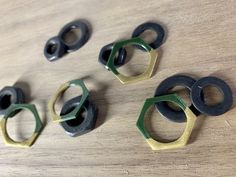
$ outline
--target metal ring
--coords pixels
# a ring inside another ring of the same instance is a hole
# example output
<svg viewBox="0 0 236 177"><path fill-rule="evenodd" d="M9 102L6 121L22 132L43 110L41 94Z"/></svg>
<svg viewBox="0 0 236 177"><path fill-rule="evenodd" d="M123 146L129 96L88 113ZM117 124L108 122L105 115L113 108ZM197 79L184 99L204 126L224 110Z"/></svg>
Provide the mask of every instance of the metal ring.
<svg viewBox="0 0 236 177"><path fill-rule="evenodd" d="M113 48L114 43L110 43L112 44L105 45L100 51L98 60L102 65L106 66L110 55ZM114 66L119 67L125 64L125 60L127 55L127 53L125 49L126 48L120 48L118 52L118 54L115 58Z"/></svg>
<svg viewBox="0 0 236 177"><path fill-rule="evenodd" d="M194 105L200 112L210 116L218 116L225 113L226 112L231 108L233 103L233 99L232 92L229 86L224 81L220 79L215 77L209 76L210 77L206 77L202 78L195 83L192 88L191 97L191 99ZM206 87L207 86L212 86L218 88L221 92L223 94L224 98L222 102L214 106L212 106L205 104L204 98L200 97L203 92L204 87Z"/></svg>
<svg viewBox="0 0 236 177"><path fill-rule="evenodd" d="M182 147L186 145L194 127L195 121L196 121L196 117L194 114L178 96L174 94L169 94L171 95L167 95L156 97L146 99L136 124L138 128L143 135L149 145L152 149L153 150L158 150L169 149L178 148ZM170 102L174 103L180 107L184 112L186 115L187 121L185 129L182 135L176 140L172 142L166 143L160 142L156 140L153 139L147 130L145 126L145 116L147 111L150 107L151 106L159 102L164 102Z"/></svg>
<svg viewBox="0 0 236 177"><path fill-rule="evenodd" d="M132 83L146 79L150 78L152 76L155 66L157 59L158 53L142 40L143 39L137 38L132 38L132 39L116 42L114 45L108 61L107 64L107 68L111 71L112 71L115 76L119 79L121 83L125 84ZM131 76L133 77L126 76L118 72L114 64L115 63L115 59L116 53L120 50L118 49L125 47L123 46L128 46L130 45L137 45L143 48L149 55L150 59L149 64L146 70L141 74L137 76Z"/></svg>
<svg viewBox="0 0 236 177"><path fill-rule="evenodd" d="M155 40L151 43L149 45L154 49L156 49L160 47L163 41L165 34L165 32L163 28L160 24L149 22L145 23L144 23L138 26L134 31L132 35L132 38L137 37L139 37L144 31L148 30L152 30L156 32L157 36ZM138 48L140 48L139 45Z"/></svg>
<svg viewBox="0 0 236 177"><path fill-rule="evenodd" d="M73 137L81 135L89 132L94 129L96 123L97 117L97 109L95 105L93 104L88 100L87 100L82 107L82 108L79 114L77 114L76 118L71 120L65 121L60 123L61 125L69 136ZM67 114L72 111L73 111L74 108L79 105L82 97L80 96L78 96L66 102L63 106L60 114L61 116ZM85 117L82 117L82 113L83 109L85 112Z"/></svg>
<svg viewBox="0 0 236 177"><path fill-rule="evenodd" d="M82 21L74 21L65 25L60 31L58 35L59 38L66 47L67 48L67 52L72 52L79 49L80 48L87 42L90 36L89 28L88 28L87 24L86 24ZM73 29L75 29L78 28L81 30L81 37L75 42L71 44L66 43L63 38L64 38L65 34L66 34Z"/></svg>
<svg viewBox="0 0 236 177"><path fill-rule="evenodd" d="M0 115L4 115L6 111L11 104L21 104L25 102L25 97L23 92L22 89L16 87L6 86L8 87L4 87L0 92Z"/></svg>
<svg viewBox="0 0 236 177"><path fill-rule="evenodd" d="M66 49L65 45L61 42L57 36L55 37L53 37L49 39L46 43L45 47L44 48L44 55L48 60L49 61L51 62L56 60L60 58L66 53Z"/></svg>
<svg viewBox="0 0 236 177"><path fill-rule="evenodd" d="M80 110L84 103L88 98L89 94L89 92L86 87L83 81L81 80L73 80L71 81L70 81L61 85L59 88L49 101L48 104L48 108L50 115L52 118L54 122L60 122L68 120L75 119ZM58 115L55 110L55 106L56 102L59 97L63 93L70 87L72 87L73 86L77 86L81 88L83 92L82 95L82 97L80 103L74 110L67 114L62 116Z"/></svg>
<svg viewBox="0 0 236 177"><path fill-rule="evenodd" d="M184 75L174 75L162 81L157 88L154 96L159 96L168 94L171 89L177 86L183 86L189 90L191 93L192 87L196 81L196 80L191 77ZM186 117L184 112L180 110L180 111L175 110L168 106L168 104L164 102L160 102L156 104L155 103L156 108L161 115L165 117L174 122L179 122L177 123L186 122ZM190 108L194 113L197 116L201 113L195 108L193 104L191 104Z"/></svg>
<svg viewBox="0 0 236 177"><path fill-rule="evenodd" d="M6 113L0 123L1 125L1 129L5 144L6 145L18 147L28 147L32 146L35 141L43 128L43 125L41 121L36 108L35 105L31 104L13 104L7 109ZM36 124L36 126L33 135L29 138L28 139L21 142L14 141L9 135L7 131L7 122L8 118L15 114L15 112L20 110L22 109L27 109L31 111L34 116Z"/></svg>

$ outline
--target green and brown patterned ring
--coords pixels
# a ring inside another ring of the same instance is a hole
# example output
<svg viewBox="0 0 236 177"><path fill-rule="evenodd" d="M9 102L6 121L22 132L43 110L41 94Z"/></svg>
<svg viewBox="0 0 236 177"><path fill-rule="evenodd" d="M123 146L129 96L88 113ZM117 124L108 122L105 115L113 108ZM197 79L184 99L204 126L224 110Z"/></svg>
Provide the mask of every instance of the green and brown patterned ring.
<svg viewBox="0 0 236 177"><path fill-rule="evenodd" d="M41 121L36 108L35 105L31 104L12 104L7 110L3 118L0 123L1 123L1 129L5 144L5 145L10 146L18 147L22 147L24 148L32 146L35 141L39 135L43 128L43 125ZM36 123L35 129L31 137L21 142L16 141L12 139L9 135L7 131L7 122L8 118L12 116L16 111L23 110L21 109L26 109L31 111L35 119L35 123Z"/></svg>
<svg viewBox="0 0 236 177"><path fill-rule="evenodd" d="M88 98L89 94L89 92L86 87L83 81L78 79L79 80L73 80L65 83L60 86L59 88L49 101L48 106L48 108L50 115L52 118L54 122L61 122L69 120L74 119L78 116L77 115L80 111L80 110L85 102ZM81 88L83 93L82 94L81 100L79 105L72 111L67 114L66 114L62 116L58 115L55 110L55 106L56 102L58 99L69 87L77 87Z"/></svg>
<svg viewBox="0 0 236 177"><path fill-rule="evenodd" d="M115 76L119 79L121 83L126 84L135 82L147 79L151 77L153 73L157 59L158 54L157 51L152 48L140 38L136 37L138 38L134 38L127 40L125 40L114 43L114 45L110 55L106 66L108 70L112 71ZM150 61L149 59L149 64L147 68L142 74L135 76L126 76L118 72L118 71L115 66L115 59L116 55L120 48L127 46L128 46L131 45L139 46L145 50L149 55Z"/></svg>
<svg viewBox="0 0 236 177"><path fill-rule="evenodd" d="M187 143L194 127L195 121L196 121L196 117L194 113L190 110L182 100L183 99L179 98L176 94L170 94L168 95L160 96L146 99L136 124L138 128L141 132L149 145L152 149L153 150L159 150L168 149L179 148L185 146ZM187 118L187 121L185 129L182 135L176 140L172 142L164 143L153 139L150 135L145 126L145 115L147 111L150 107L151 106L159 102L171 102L175 104L183 110Z"/></svg>

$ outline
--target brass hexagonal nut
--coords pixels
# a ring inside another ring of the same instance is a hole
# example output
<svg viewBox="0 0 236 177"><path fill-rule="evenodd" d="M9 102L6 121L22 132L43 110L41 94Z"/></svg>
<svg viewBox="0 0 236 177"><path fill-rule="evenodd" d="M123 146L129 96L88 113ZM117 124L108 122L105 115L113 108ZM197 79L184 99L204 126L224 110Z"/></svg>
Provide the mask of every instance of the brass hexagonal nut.
<svg viewBox="0 0 236 177"><path fill-rule="evenodd" d="M43 128L43 125L41 121L36 108L35 105L31 104L13 104L7 109L6 113L0 123L1 125L1 129L4 141L6 146L23 147L28 147L32 146L35 141ZM34 116L36 124L35 129L31 137L26 140L22 141L23 142L18 142L12 139L9 135L7 131L7 122L8 118L12 116L17 111L21 110L22 109L27 109L31 111Z"/></svg>
<svg viewBox="0 0 236 177"><path fill-rule="evenodd" d="M186 145L188 141L194 126L196 120L196 116L194 114L178 96L174 94L169 94L171 95L167 95L150 98L146 99L136 124L138 128L141 132L149 145L152 149L153 150L158 150L169 149L178 148L182 147ZM152 138L147 130L145 126L145 115L150 106L158 102L171 102L175 104L181 108L184 112L187 118L187 121L185 129L182 135L176 140L172 142L166 143L160 142Z"/></svg>
<svg viewBox="0 0 236 177"><path fill-rule="evenodd" d="M54 122L61 122L69 120L75 119L80 110L85 102L88 98L89 94L89 92L84 83L82 80L78 79L79 80L73 80L65 83L61 85L54 95L51 98L48 103L48 108L50 115L52 118ZM76 106L74 110L66 114L61 116L56 113L55 109L55 105L58 98L70 87L72 87L73 86L79 87L81 88L83 93L82 94L81 100L79 105Z"/></svg>
<svg viewBox="0 0 236 177"><path fill-rule="evenodd" d="M135 82L147 79L151 77L153 73L157 59L158 54L156 50L153 49L146 43L140 38L136 37L138 38L134 38L127 40L116 42L113 47L109 58L106 66L108 70L112 71L115 76L119 79L121 83L126 84ZM127 45L133 45L138 46L145 50L149 55L150 61L149 59L149 64L147 68L142 74L135 76L129 77L131 76L126 76L118 72L115 65L115 61L116 55L119 50L125 46L129 46Z"/></svg>

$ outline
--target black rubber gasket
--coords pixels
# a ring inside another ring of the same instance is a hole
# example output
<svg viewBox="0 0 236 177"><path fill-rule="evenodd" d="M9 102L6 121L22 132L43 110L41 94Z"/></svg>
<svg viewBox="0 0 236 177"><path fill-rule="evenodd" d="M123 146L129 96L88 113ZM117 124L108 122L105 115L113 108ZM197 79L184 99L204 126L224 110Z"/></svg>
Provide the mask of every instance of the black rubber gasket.
<svg viewBox="0 0 236 177"><path fill-rule="evenodd" d="M58 36L61 41L66 47L67 52L72 52L79 49L80 48L87 42L90 36L89 28L85 22L77 20L79 21L74 21L67 24L61 29L58 35ZM80 38L77 39L76 42L70 44L66 43L63 39L64 35L73 29L75 29L78 28L82 31L81 32Z"/></svg>
<svg viewBox="0 0 236 177"><path fill-rule="evenodd" d="M215 77L209 76L210 77L206 77L202 78L196 82L195 83L192 88L191 97L192 102L197 109L202 113L211 116L218 116L225 113L226 112L232 107L233 101L232 91L228 85L224 81L220 79ZM222 102L218 104L213 106L207 105L205 103L204 98L200 97L203 92L204 87L206 87L207 86L212 86L218 88L221 92L223 94L224 98Z"/></svg>
<svg viewBox="0 0 236 177"><path fill-rule="evenodd" d="M105 45L100 51L98 60L102 65L106 66L111 52L113 47L114 43L110 43L112 44ZM125 64L125 60L127 55L127 53L125 49L126 48L120 48L118 52L118 54L116 58L115 57L115 61L114 65L117 67L119 67Z"/></svg>
<svg viewBox="0 0 236 177"><path fill-rule="evenodd" d="M155 91L155 96L159 96L167 94L169 94L169 91L173 88L177 86L183 86L187 88L190 92L192 87L196 81L196 80L191 77L184 75L174 75L162 81ZM155 104L156 108L161 115L174 122L179 122L177 123L186 122L186 118L185 114L182 110L178 111L173 109L165 102L160 102ZM200 114L198 110L193 106L195 105L191 105L190 108L195 114L195 115L199 115Z"/></svg>
<svg viewBox="0 0 236 177"><path fill-rule="evenodd" d="M97 117L97 111L98 113L96 106L93 104L88 100L87 100L83 106L81 110L85 110L86 112L86 116L83 120L80 112L79 116L74 119L66 121L60 123L61 125L69 136L73 137L81 135L86 133L94 129L96 123ZM80 103L81 97L82 96L78 96L68 101L63 105L60 115L64 115L69 113L70 112Z"/></svg>
<svg viewBox="0 0 236 177"><path fill-rule="evenodd" d="M60 58L66 53L66 49L65 45L61 42L57 36L50 38L46 43L46 44L44 48L44 54L47 59L51 62L56 60ZM53 48L55 49L52 49Z"/></svg>
<svg viewBox="0 0 236 177"><path fill-rule="evenodd" d="M160 24L149 22L145 23L144 23L140 25L133 31L132 38L137 37L139 37L144 31L148 30L152 30L156 32L157 36L155 40L151 43L149 45L154 49L155 49L159 48L162 44L164 39L165 33L164 29L163 28ZM141 47L137 46L139 48L143 50Z"/></svg>
<svg viewBox="0 0 236 177"><path fill-rule="evenodd" d="M0 115L4 115L6 111L11 104L21 104L25 102L25 97L23 92L22 89L16 87L6 86L8 87L4 87L0 92ZM17 112L16 113L11 116L11 117L15 115Z"/></svg>

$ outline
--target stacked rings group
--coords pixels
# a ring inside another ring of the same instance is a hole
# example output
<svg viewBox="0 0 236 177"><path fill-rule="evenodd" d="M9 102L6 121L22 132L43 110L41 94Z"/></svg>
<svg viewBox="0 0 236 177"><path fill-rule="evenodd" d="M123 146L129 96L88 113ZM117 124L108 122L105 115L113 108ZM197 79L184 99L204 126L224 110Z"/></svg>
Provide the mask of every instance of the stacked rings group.
<svg viewBox="0 0 236 177"><path fill-rule="evenodd" d="M95 105L89 99L89 92L85 85L83 81L78 79L79 80L75 80L69 81L61 85L49 102L48 107L50 114L54 122L59 122L69 136L75 137L86 133L94 129L96 123L98 110L97 109ZM60 115L57 114L55 110L55 106L56 102L61 95L70 87L76 87L81 88L82 92L82 95L77 96L71 99L64 103L61 110Z"/></svg>
<svg viewBox="0 0 236 177"><path fill-rule="evenodd" d="M186 75L174 75L162 81L156 90L153 98L149 98L145 101L136 125L139 129L153 150L157 150L175 148L185 146L189 138L194 127L195 122L199 114L203 114L211 116L217 116L225 113L232 107L233 101L232 91L225 81L213 76L204 77L198 80ZM140 25L134 30L130 39L114 42L104 46L100 51L98 61L116 76L122 84L143 80L151 77L158 57L158 53L156 49L160 47L164 40L165 34L163 27L159 24L151 22L147 22ZM98 110L95 104L93 104L89 98L89 92L82 80L72 80L61 85L49 101L48 106L49 112L54 122L59 122L67 134L72 137L82 135L94 129L97 118ZM19 88L13 87L4 87L0 92L0 115L5 115L1 121L1 130L6 145L25 147L31 146L34 142L43 128L43 124L41 121L36 108L34 104L24 104L25 100L23 91ZM88 25L84 21L78 20L67 24L59 31L58 35L49 39L46 43L44 50L45 57L50 61L57 60L66 54L77 50L83 46L89 39L90 33ZM172 121L177 122L187 122L184 132L177 140L168 143L160 142L152 138L145 126L145 115L149 108L153 103L160 114ZM28 109L34 116L36 124L35 130L30 138L22 142L17 142L10 138L7 131L7 120L23 109ZM146 70L140 75L131 77L121 74L116 68L124 65L127 61L127 50L125 47L131 45L148 53L150 61ZM58 116L55 110L55 104L57 100L68 88L74 86L79 86L83 91L83 93L65 102ZM208 86L212 86L217 88L223 94L223 100L219 103L215 105L209 105L205 102L203 89ZM180 97L175 94L169 94L172 88L177 86L182 86L188 89L190 93L191 105L188 107ZM156 37L151 43L147 43L140 37L146 30L151 30L156 33ZM75 29L80 29L80 36L73 42L66 42L66 36ZM173 109L165 102L170 102L175 104L182 110L178 111Z"/></svg>
<svg viewBox="0 0 236 177"><path fill-rule="evenodd" d="M97 117L97 109L95 105L90 100L86 100L86 101L82 106L82 108L79 114L77 114L76 118L62 122L60 122L60 124L64 129L69 136L74 137L87 133L93 129L94 129L96 123ZM60 115L64 115L69 113L70 112L77 106L80 104L81 96L79 96L69 100L64 104L60 113Z"/></svg>
<svg viewBox="0 0 236 177"><path fill-rule="evenodd" d="M66 54L77 50L83 46L88 40L90 36L90 33L88 25L83 21L79 20L75 21L74 21L67 24L60 30L58 35L49 39L46 43L46 44L44 48L44 54L46 58L50 61L54 61L60 58ZM80 34L79 36L74 42L70 43L69 43L65 41L65 36L74 29L78 29L80 30Z"/></svg>
<svg viewBox="0 0 236 177"><path fill-rule="evenodd" d="M35 105L31 104L25 104L25 98L24 93L22 89L14 86L8 86L3 88L0 92L0 115L4 115L0 123L3 139L6 145L10 146L21 147L30 147L35 141L39 134L43 128L43 125L41 121L37 110ZM35 125L36 123L35 129L31 137L30 137L26 140L21 142L13 140L8 134L7 127L7 122L8 118L12 118L14 116L21 110L24 109L28 110L32 113L35 120Z"/></svg>
<svg viewBox="0 0 236 177"><path fill-rule="evenodd" d="M160 24L151 22L147 22L138 26L133 32L131 38L135 38L140 37L142 33L143 33L147 30L151 30L155 32L156 33L156 37L153 42L152 42L148 44L151 48L156 49L160 47L164 40L165 34L165 32L163 28ZM109 44L101 48L99 55L98 60L102 65L106 66L110 55L112 50L115 43L116 42ZM127 51L126 51L125 47L121 47L117 52L114 62L115 67L119 67L125 64L126 62ZM139 45L135 45L135 47L140 48L138 49L145 50Z"/></svg>
<svg viewBox="0 0 236 177"><path fill-rule="evenodd" d="M233 101L232 91L231 90L227 83L220 79L212 76L204 77L198 80L196 80L189 76L183 75L174 75L162 81L157 88L154 97L164 95L170 93L171 89L177 86L182 86L186 88L190 91L190 96L192 104L191 104L190 108L197 116L201 113L210 116L217 116L225 113L232 107ZM178 111L171 108L166 102L155 103L157 111L162 115L172 121L177 122L186 122L186 117L183 111ZM220 90L223 96L223 101L215 105L207 105L204 99L203 89L207 87L207 86L211 86L215 87Z"/></svg>

